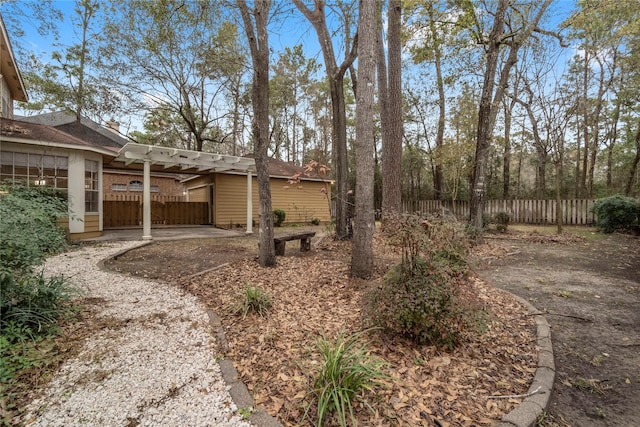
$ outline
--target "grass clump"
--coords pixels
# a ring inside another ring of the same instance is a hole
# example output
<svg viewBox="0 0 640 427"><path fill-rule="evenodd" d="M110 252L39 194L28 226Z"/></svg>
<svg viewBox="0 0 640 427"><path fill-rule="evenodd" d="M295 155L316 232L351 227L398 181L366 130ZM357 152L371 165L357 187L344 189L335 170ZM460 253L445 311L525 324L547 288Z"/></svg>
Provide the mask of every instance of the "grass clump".
<svg viewBox="0 0 640 427"><path fill-rule="evenodd" d="M366 330L346 336L342 331L335 340L330 340L323 336L317 343L317 347L323 360L316 377L313 387L312 394L317 407L317 418L316 425L320 427L330 420L334 414L336 419L330 421L342 426L346 426L349 419L355 426L354 405L355 399L360 398L363 392L371 391L377 386L382 385L381 380L388 378L382 369L387 365L384 361L371 355L362 341L362 336L369 331Z"/></svg>
<svg viewBox="0 0 640 427"><path fill-rule="evenodd" d="M272 301L270 295L265 291L259 287L254 287L249 285L245 287L244 294L244 300L242 308L243 317L246 317L251 312L259 314L261 316L265 316L272 305Z"/></svg>

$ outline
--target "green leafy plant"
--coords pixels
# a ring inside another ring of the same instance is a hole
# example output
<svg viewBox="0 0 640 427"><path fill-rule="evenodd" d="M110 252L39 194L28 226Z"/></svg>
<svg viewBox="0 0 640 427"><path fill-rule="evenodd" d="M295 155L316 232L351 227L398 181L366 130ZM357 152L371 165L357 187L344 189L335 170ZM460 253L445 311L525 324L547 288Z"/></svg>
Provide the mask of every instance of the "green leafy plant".
<svg viewBox="0 0 640 427"><path fill-rule="evenodd" d="M35 366L40 367L57 364L52 337L57 332L60 318L72 315L75 311L69 303L75 291L62 277L45 277L42 272L37 273L33 270L46 256L63 250L67 247L66 232L56 221L67 215L67 203L65 195L56 190L43 187L31 187L20 185L0 184L0 352L2 359L0 366L0 401L5 416L9 416L15 408L19 395L28 392L19 380Z"/></svg>
<svg viewBox="0 0 640 427"><path fill-rule="evenodd" d="M389 377L382 371L386 365L384 361L371 355L362 339L363 335L370 330L366 330L346 336L341 332L335 340L329 340L324 335L317 341L317 346L323 360L316 377L312 392L317 408L317 426L322 426L334 412L339 426L346 426L348 418L355 426L354 405L354 400L360 396L362 392L371 391L377 386L382 385L381 381Z"/></svg>
<svg viewBox="0 0 640 427"><path fill-rule="evenodd" d="M320 219L318 218L314 218L311 220L311 224L316 225L316 226L320 225Z"/></svg>
<svg viewBox="0 0 640 427"><path fill-rule="evenodd" d="M495 215L494 220L496 224L496 230L502 232L506 232L510 221L510 216L508 213L504 212L500 212Z"/></svg>
<svg viewBox="0 0 640 427"><path fill-rule="evenodd" d="M594 204L591 210L597 217L596 226L602 231L606 233L611 233L618 230L630 230L632 227L640 225L640 200L631 197L627 197L619 195L615 195L607 198L597 200Z"/></svg>
<svg viewBox="0 0 640 427"><path fill-rule="evenodd" d="M57 332L58 319L73 315L73 309L68 303L76 293L75 289L68 284L61 276L46 278L42 272L38 275L17 278L7 275L0 277L0 282L2 286L2 297L0 301L0 311L2 322L0 326L0 333L12 342L35 338Z"/></svg>
<svg viewBox="0 0 640 427"><path fill-rule="evenodd" d="M283 210L278 208L273 211L274 217L274 226L279 227L283 224L286 217L286 212Z"/></svg>
<svg viewBox="0 0 640 427"><path fill-rule="evenodd" d="M269 308L271 308L272 304L271 298L268 293L259 287L247 286L246 285L244 293L244 302L242 307L243 317L245 317L251 312L258 313L261 317L267 314Z"/></svg>
<svg viewBox="0 0 640 427"><path fill-rule="evenodd" d="M66 231L55 222L67 214L67 203L63 194L58 191L44 187L30 187L19 185L10 186L3 183L0 187L0 270L9 271L15 274L27 274L31 272L33 267L41 262L46 255L60 251L66 248Z"/></svg>

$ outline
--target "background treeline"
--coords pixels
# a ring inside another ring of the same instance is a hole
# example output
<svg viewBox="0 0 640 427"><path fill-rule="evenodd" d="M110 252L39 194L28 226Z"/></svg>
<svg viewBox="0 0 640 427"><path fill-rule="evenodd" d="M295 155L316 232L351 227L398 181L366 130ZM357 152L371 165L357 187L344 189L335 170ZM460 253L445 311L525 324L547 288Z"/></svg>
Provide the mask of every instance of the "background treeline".
<svg viewBox="0 0 640 427"><path fill-rule="evenodd" d="M80 0L60 11L63 2L4 1L0 8L9 29L31 100L19 108L28 115L64 108L102 123L116 118L121 132L137 142L240 155L252 152L251 61L235 4L215 1L172 1L153 2ZM495 109L488 145L484 187L487 199L540 198L596 198L618 193L636 196L640 193L638 166L640 159L640 0L585 0L574 3L527 1L510 3L504 15L504 27L510 31L499 41L494 81L504 92ZM500 2L460 0L442 1L414 0L402 2L402 82L404 134L401 167L402 199L406 201L429 199L471 199L478 135L479 111L487 69L489 38ZM318 2L300 2L311 9L324 4L327 27L337 63L326 66L314 29L294 2L272 2L269 26L271 58L269 91L270 157L301 165L313 159L335 170L336 158L331 73L351 51L357 27L357 2L349 0ZM349 188L355 188L355 101L358 81L357 60L349 65L343 77ZM383 162L380 119L375 113L376 206L380 206ZM36 30L50 43L51 49L26 43ZM380 19L381 37L386 33L386 19ZM526 31L535 18L536 26Z"/></svg>

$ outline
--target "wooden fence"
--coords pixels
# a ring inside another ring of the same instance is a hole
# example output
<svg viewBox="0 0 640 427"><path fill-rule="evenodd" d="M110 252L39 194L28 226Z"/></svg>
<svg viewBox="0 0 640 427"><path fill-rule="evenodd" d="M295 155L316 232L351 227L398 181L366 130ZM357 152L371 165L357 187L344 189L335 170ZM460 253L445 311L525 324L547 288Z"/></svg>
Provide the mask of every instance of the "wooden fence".
<svg viewBox="0 0 640 427"><path fill-rule="evenodd" d="M143 199L143 195L140 193L135 194L125 193L104 193L104 201L134 201L142 203ZM159 202L187 202L186 196L180 196L162 195L151 193L151 200Z"/></svg>
<svg viewBox="0 0 640 427"><path fill-rule="evenodd" d="M208 210L209 204L206 202L192 202L170 201L164 202L152 201L151 210L151 221L153 225L197 225L209 223L209 217ZM108 228L128 226L142 226L142 204L137 201L111 201L105 200L103 203L104 227Z"/></svg>
<svg viewBox="0 0 640 427"><path fill-rule="evenodd" d="M487 200L485 206L485 213L491 217L500 212L504 212L510 214L510 222L514 223L535 224L555 224L557 204L556 200ZM423 201L403 202L403 212L452 214L462 221L468 219L470 210L470 201L424 200ZM595 201L590 199L571 199L561 201L563 223L569 225L588 225L594 223L595 215L590 211Z"/></svg>

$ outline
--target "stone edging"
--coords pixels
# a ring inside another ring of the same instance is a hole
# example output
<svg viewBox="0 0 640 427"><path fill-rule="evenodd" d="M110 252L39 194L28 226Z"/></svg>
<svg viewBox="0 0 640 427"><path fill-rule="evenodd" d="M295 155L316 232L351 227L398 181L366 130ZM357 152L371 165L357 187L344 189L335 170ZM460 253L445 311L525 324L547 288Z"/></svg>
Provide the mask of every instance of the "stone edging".
<svg viewBox="0 0 640 427"><path fill-rule="evenodd" d="M247 409L251 412L247 419L254 425L262 427L283 427L281 423L267 413L261 408L256 406L252 397L244 383L239 379L239 375L231 360L224 357L218 362L224 380L230 388L229 392L239 412ZM207 309L207 313L209 317L210 324L220 350L223 355L226 351L228 345L222 324L219 318L212 309Z"/></svg>
<svg viewBox="0 0 640 427"><path fill-rule="evenodd" d="M283 425L263 410L262 408L256 407L253 399L247 388L239 379L239 375L231 360L224 357L218 361L223 379L230 388L229 392L233 401L236 405L239 412L243 410L249 410L250 414L247 419L254 425L262 427L283 427ZM208 308L207 313L211 330L215 337L221 354L225 353L228 346L223 328L220 320L213 310ZM104 264L109 259L116 259L120 256L132 250L143 247L152 243L150 239L130 248L124 249L109 257L98 261L98 269L105 270ZM228 265L228 262L223 264L187 277L191 278L223 267Z"/></svg>
<svg viewBox="0 0 640 427"><path fill-rule="evenodd" d="M555 377L555 366L551 338L551 334L550 327L545 317L530 303L526 300L516 295L511 294L517 300L527 307L529 314L534 315L537 329L538 365L533 381L527 394L532 394L527 397L514 409L503 417L501 423L496 427L531 427L535 426L540 415L544 413L549 405Z"/></svg>
<svg viewBox="0 0 640 427"><path fill-rule="evenodd" d="M537 330L538 364L534 378L527 394L532 394L527 397L514 409L505 415L496 427L534 427L540 415L544 413L549 405L555 377L555 365L551 339L551 332L549 324L541 312L525 299L507 291L501 290L510 294L527 308L530 315L534 316ZM284 427L281 423L256 405L246 386L240 381L238 373L231 360L224 357L218 361L224 381L230 388L230 394L239 411L247 408L251 410L248 420L254 425L262 427ZM226 353L227 343L223 327L219 318L212 309L207 309L210 325L222 354ZM148 245L153 242L149 241L121 251L110 257L114 259L128 251ZM196 276L225 266L225 264L194 274ZM104 259L98 263L99 269L104 269Z"/></svg>

